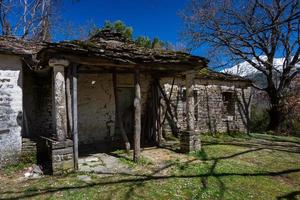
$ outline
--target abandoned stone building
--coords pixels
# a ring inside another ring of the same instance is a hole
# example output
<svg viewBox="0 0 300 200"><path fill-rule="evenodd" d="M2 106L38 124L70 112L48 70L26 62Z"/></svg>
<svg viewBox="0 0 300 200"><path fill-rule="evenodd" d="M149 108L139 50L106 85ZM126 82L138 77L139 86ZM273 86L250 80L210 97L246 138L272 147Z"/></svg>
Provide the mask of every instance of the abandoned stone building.
<svg viewBox="0 0 300 200"><path fill-rule="evenodd" d="M37 150L42 156L53 174L57 174L78 169L78 159L84 151L92 147L98 151L105 151L115 148L134 148L134 158L138 159L141 146L162 144L171 134L180 137L182 151L200 150L200 133L237 131L246 132L250 98L250 85L248 80L212 71L207 68L208 61L204 58L184 53L139 47L134 43L125 39L121 34L105 30L85 41L73 41L54 43L37 43L4 37L0 38L0 167L14 160L31 145L30 141L34 141L37 145Z"/></svg>

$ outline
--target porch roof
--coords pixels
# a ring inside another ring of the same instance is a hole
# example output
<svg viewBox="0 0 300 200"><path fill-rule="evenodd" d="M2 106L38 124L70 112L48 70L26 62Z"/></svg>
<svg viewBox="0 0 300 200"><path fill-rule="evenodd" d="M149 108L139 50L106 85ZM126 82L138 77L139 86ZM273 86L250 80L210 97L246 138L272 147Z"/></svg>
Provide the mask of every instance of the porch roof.
<svg viewBox="0 0 300 200"><path fill-rule="evenodd" d="M103 30L98 34L85 41L78 40L58 42L59 43L50 43L38 53L38 57L42 62L47 63L50 58L62 58L67 59L71 62L88 66L100 66L109 68L113 67L124 68L129 68L138 67L145 70L170 71L178 71L178 72L190 70L198 70L207 67L208 60L204 58L181 52L170 51L158 49L150 49L139 46L132 41L126 39L119 33L108 30Z"/></svg>

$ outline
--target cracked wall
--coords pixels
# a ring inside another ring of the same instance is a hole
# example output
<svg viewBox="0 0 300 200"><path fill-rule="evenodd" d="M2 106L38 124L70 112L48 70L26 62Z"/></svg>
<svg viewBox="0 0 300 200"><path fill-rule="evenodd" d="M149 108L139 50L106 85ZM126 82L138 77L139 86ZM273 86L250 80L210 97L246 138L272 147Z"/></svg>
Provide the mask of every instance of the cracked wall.
<svg viewBox="0 0 300 200"><path fill-rule="evenodd" d="M105 74L79 74L78 81L78 112L79 144L92 144L103 141L108 141L119 137L115 135L115 100L113 86L113 79L111 73L107 73ZM142 106L142 110L145 110L148 93L149 88L150 76L141 74L141 84ZM117 87L123 88L121 87L133 88L133 74L117 74Z"/></svg>

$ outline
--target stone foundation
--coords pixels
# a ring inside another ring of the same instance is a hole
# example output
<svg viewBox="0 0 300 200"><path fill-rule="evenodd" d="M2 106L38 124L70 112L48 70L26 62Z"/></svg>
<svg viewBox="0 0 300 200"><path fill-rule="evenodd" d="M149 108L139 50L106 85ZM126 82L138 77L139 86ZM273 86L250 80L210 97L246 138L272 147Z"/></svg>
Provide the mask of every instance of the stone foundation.
<svg viewBox="0 0 300 200"><path fill-rule="evenodd" d="M188 153L194 151L200 151L201 149L200 134L194 131L182 131L180 134L180 151L183 153Z"/></svg>
<svg viewBox="0 0 300 200"><path fill-rule="evenodd" d="M27 138L22 138L22 147L21 154L24 155L33 155L37 153L37 142L34 140Z"/></svg>
<svg viewBox="0 0 300 200"><path fill-rule="evenodd" d="M49 149L49 152L52 165L51 170L53 175L59 175L71 172L73 172L75 168L74 167L74 160L73 145L73 141L71 140L67 140L63 142L60 142L52 140L48 140L48 144L47 145Z"/></svg>

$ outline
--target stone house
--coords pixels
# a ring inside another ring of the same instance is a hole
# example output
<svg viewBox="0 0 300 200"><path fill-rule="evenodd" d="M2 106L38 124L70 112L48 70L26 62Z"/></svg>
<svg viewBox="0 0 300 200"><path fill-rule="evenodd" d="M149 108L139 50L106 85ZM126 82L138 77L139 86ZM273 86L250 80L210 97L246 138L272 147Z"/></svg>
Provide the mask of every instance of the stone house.
<svg viewBox="0 0 300 200"><path fill-rule="evenodd" d="M168 133L181 136L181 146L183 151L198 150L200 146L198 132L210 132L245 131L245 115L237 105L242 93L244 98L249 99L249 81L236 77L214 72L207 69L208 59L184 53L139 47L131 41L126 40L121 34L105 30L86 41L73 41L54 43L37 43L4 37L0 39L0 167L17 157L31 145L28 141L33 141L37 144L38 160L46 164L52 173L57 174L77 169L79 156L88 150L102 151L133 146L134 152L134 159L138 159L141 146L152 144L161 144Z"/></svg>
<svg viewBox="0 0 300 200"><path fill-rule="evenodd" d="M250 112L251 96L251 81L240 77L223 73L217 72L205 68L196 72L193 86L194 108L195 130L201 133L223 133L236 132L247 133L247 115L249 116ZM186 90L184 77L178 77L172 78L169 77L160 79L160 82L169 99L172 106L171 110L174 114L173 120L177 123L173 123L169 120L165 120L163 127L163 133L166 134L176 131L176 129L185 130L186 126ZM167 115L167 119L172 119L171 115L169 115L165 105L163 103L163 108Z"/></svg>

